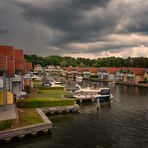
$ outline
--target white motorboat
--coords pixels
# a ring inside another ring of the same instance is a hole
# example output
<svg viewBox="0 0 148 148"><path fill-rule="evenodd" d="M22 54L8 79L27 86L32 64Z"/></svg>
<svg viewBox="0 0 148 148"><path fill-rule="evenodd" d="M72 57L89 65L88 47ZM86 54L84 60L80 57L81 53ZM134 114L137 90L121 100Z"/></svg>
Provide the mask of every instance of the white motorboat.
<svg viewBox="0 0 148 148"><path fill-rule="evenodd" d="M80 99L95 99L95 100L99 99L100 102L107 101L111 99L112 97L113 99L113 95L111 93L110 88L106 87L105 88L93 89L88 88L90 87L86 88L82 88L77 84L76 83L76 88L77 90L73 93L73 97Z"/></svg>
<svg viewBox="0 0 148 148"><path fill-rule="evenodd" d="M64 87L62 88L66 87L61 83L63 82L51 81L49 82L50 84L49 83L50 87Z"/></svg>

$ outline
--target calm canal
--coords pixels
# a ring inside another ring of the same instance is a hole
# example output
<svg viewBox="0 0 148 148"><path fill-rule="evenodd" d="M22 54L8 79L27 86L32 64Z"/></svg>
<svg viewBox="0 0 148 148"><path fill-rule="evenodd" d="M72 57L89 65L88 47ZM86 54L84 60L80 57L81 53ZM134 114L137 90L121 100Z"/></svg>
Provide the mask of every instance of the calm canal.
<svg viewBox="0 0 148 148"><path fill-rule="evenodd" d="M51 134L36 136L38 137L28 137L23 140L19 141L14 141L10 143L6 144L0 144L0 148L4 147L13 148L148 148L148 89L142 88L132 87L101 83L96 83L95 86L107 86L111 87L114 98L110 106L106 104L101 110L97 110L95 104L89 105L85 105L81 108L81 112L77 114L68 114L64 115L50 116L50 118L53 122L53 129L51 130Z"/></svg>

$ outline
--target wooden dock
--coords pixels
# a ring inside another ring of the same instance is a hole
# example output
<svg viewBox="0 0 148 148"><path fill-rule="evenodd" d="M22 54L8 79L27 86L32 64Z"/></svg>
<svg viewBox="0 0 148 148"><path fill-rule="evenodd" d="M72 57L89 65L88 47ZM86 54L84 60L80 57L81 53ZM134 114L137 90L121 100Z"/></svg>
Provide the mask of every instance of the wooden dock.
<svg viewBox="0 0 148 148"><path fill-rule="evenodd" d="M78 112L80 108L79 105L76 104L72 106L64 106L50 107L42 108L42 111L46 114L54 114L69 113L73 113Z"/></svg>

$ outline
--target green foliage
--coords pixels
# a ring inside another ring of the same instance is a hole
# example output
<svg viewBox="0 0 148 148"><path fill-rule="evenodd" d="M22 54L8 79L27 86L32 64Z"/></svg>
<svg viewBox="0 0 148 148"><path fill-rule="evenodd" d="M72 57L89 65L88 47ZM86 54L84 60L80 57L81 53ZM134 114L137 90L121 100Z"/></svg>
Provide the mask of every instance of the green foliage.
<svg viewBox="0 0 148 148"><path fill-rule="evenodd" d="M24 87L25 92L27 92L27 94L30 94L31 90L31 87L27 85Z"/></svg>
<svg viewBox="0 0 148 148"><path fill-rule="evenodd" d="M33 63L33 66L37 64L41 64L41 66L52 65L58 65L63 67L70 66L77 67L75 66L88 67L143 67L148 68L148 58L144 57L132 57L134 58L129 57L125 59L117 57L110 57L94 59L82 58L77 58L75 59L71 57L63 57L54 55L46 57L40 57L36 55L25 55L25 59L28 61Z"/></svg>
<svg viewBox="0 0 148 148"><path fill-rule="evenodd" d="M32 108L34 109L30 108L24 108L20 110L19 110L18 114L19 112L19 119L20 125L21 127L25 126L30 125L41 123L43 122L42 118L40 116L36 110L37 109Z"/></svg>
<svg viewBox="0 0 148 148"><path fill-rule="evenodd" d="M98 78L98 76L96 75L90 75L90 78Z"/></svg>
<svg viewBox="0 0 148 148"><path fill-rule="evenodd" d="M13 124L14 121L12 120L3 120L5 121L0 121L0 131L6 129L11 128Z"/></svg>
<svg viewBox="0 0 148 148"><path fill-rule="evenodd" d="M41 90L64 90L64 87L52 87L42 86L38 88Z"/></svg>
<svg viewBox="0 0 148 148"><path fill-rule="evenodd" d="M144 78L144 82L147 83L148 83L148 78Z"/></svg>
<svg viewBox="0 0 148 148"><path fill-rule="evenodd" d="M38 91L39 93L33 95L29 98L24 100L17 100L17 107L24 108L38 108L43 107L60 106L72 105L74 104L74 100L69 98L70 99L62 99L62 93L64 97L65 96L70 96L71 94L70 92L61 90L40 90Z"/></svg>
<svg viewBox="0 0 148 148"><path fill-rule="evenodd" d="M73 105L74 104L74 100L72 99L51 99L43 98L45 99L41 98L34 98L34 99L18 100L17 103L17 107L22 108L37 108L46 107L61 106Z"/></svg>

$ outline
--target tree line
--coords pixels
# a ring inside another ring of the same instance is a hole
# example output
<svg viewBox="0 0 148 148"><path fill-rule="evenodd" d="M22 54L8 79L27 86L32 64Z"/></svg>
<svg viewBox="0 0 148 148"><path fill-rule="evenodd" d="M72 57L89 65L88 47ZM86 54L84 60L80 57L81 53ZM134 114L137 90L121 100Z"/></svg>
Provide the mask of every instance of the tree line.
<svg viewBox="0 0 148 148"><path fill-rule="evenodd" d="M49 56L45 57L43 57L35 55L25 55L25 59L29 62L32 62L33 66L37 64L39 64L44 67L48 65L53 65L57 66L58 65L62 67L72 66L75 67L79 66L80 67L139 67L148 68L148 58L144 57L130 57L126 58L114 57L108 57L95 59L83 58L75 58L77 59L70 57L65 57L54 55Z"/></svg>

